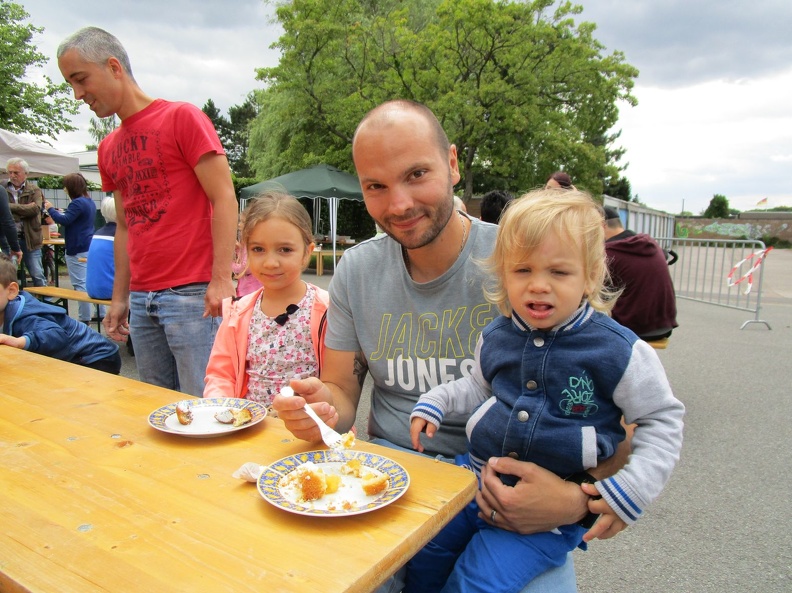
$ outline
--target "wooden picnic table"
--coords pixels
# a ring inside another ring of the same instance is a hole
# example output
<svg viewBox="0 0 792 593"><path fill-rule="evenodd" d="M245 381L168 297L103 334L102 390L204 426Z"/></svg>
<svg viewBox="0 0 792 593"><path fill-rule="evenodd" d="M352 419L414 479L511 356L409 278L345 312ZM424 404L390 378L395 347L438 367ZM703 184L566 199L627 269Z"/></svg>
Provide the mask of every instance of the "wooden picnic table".
<svg viewBox="0 0 792 593"><path fill-rule="evenodd" d="M5 346L0 346L0 522L0 591L77 593L147 591L160 593L190 591L223 592L267 591L310 592L369 592L386 580L474 497L476 482L473 473L429 458L359 442L354 449L377 453L402 465L411 479L405 495L388 505L363 514L337 517L306 516L292 513L264 500L254 485L231 476L246 461L270 465L282 458L323 447L294 439L279 420L268 417L254 426L218 438L189 438L150 427L148 416L163 406L187 398L183 394Z"/></svg>

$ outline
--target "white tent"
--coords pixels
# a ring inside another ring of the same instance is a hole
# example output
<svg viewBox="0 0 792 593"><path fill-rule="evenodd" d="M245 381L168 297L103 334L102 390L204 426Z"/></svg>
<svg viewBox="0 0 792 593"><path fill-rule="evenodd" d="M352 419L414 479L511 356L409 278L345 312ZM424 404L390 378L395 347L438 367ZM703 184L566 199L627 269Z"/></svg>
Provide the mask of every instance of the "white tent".
<svg viewBox="0 0 792 593"><path fill-rule="evenodd" d="M56 176L79 172L79 158L58 151L46 145L38 143L32 140L5 130L0 129L0 169L4 172L8 159L16 157L24 159L30 166L29 177L37 177L49 175Z"/></svg>

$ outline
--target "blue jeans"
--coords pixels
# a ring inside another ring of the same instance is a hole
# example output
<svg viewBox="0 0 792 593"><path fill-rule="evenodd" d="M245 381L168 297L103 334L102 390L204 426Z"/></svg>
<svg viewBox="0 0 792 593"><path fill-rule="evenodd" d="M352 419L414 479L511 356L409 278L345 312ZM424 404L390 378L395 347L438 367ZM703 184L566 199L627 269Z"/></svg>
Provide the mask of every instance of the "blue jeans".
<svg viewBox="0 0 792 593"><path fill-rule="evenodd" d="M130 334L134 343L136 363L141 381L199 397L203 395L206 367L221 318L204 317L204 299L208 283L197 283L153 292L132 292L130 296Z"/></svg>
<svg viewBox="0 0 792 593"><path fill-rule="evenodd" d="M87 252L82 252L75 255L66 255L66 261L70 279L73 289L86 292L86 283L87 263L79 261L79 258L87 258ZM93 304L86 302L79 302L78 307L78 316L79 320L86 323L90 323L92 316L92 310ZM99 306L99 318L105 317L105 306Z"/></svg>
<svg viewBox="0 0 792 593"><path fill-rule="evenodd" d="M577 593L576 578L572 553L568 553L566 562L560 566L551 568L538 575L523 588L520 593ZM397 573L376 590L375 593L398 593L404 588L406 573L406 567L402 567ZM374 438L369 441L387 447L417 454L416 451L407 449L382 438ZM454 461L440 456L437 458L452 462Z"/></svg>
<svg viewBox="0 0 792 593"><path fill-rule="evenodd" d="M24 237L20 237L20 244L23 254L23 258L24 264L28 271L32 279L34 286L47 286L46 278L44 274L41 249L28 250L26 244Z"/></svg>

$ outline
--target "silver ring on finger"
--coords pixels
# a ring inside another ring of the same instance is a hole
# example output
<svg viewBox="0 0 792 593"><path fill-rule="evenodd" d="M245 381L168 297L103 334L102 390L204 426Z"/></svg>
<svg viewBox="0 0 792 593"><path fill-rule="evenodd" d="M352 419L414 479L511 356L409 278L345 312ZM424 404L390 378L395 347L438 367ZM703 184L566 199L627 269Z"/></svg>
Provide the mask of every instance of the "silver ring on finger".
<svg viewBox="0 0 792 593"><path fill-rule="evenodd" d="M494 509L492 509L490 517L491 521L493 524L496 523L496 517L497 511Z"/></svg>

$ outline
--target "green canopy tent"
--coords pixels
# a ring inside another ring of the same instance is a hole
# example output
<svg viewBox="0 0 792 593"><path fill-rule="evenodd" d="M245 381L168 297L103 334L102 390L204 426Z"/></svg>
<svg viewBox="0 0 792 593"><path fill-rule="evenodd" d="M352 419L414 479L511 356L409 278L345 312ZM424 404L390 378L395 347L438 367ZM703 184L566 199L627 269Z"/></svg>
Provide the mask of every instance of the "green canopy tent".
<svg viewBox="0 0 792 593"><path fill-rule="evenodd" d="M298 198L312 198L314 205L314 235L318 234L318 225L321 213L321 205L323 200L327 200L329 207L330 233L333 244L333 260L335 268L336 256L336 228L338 207L340 200L345 199L362 201L363 197L358 178L326 164L320 164L312 167L286 174L241 189L241 201L243 208L249 200L254 198L265 190L283 190Z"/></svg>

